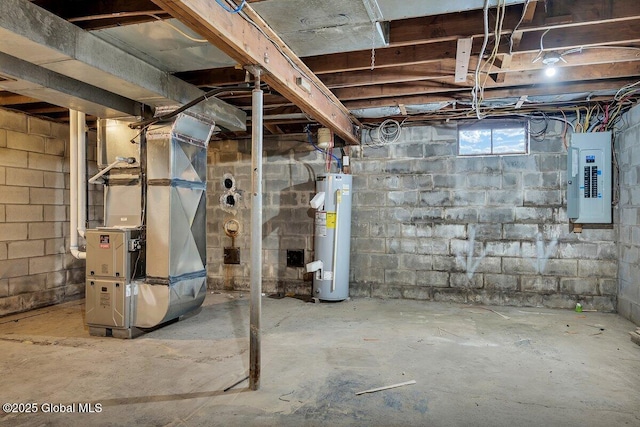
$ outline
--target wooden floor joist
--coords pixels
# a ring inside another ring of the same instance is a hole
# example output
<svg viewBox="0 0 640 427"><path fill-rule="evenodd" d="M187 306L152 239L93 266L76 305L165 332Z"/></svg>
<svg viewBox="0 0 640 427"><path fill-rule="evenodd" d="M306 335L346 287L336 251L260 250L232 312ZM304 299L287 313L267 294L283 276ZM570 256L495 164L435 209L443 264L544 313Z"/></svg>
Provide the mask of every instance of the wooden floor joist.
<svg viewBox="0 0 640 427"><path fill-rule="evenodd" d="M156 4L188 26L244 66L257 66L263 70L263 80L317 121L331 129L348 143L355 144L359 142L357 127L358 123L341 103L297 56L293 53L273 30L246 4L242 12L233 14L226 11L214 0L152 0Z"/></svg>

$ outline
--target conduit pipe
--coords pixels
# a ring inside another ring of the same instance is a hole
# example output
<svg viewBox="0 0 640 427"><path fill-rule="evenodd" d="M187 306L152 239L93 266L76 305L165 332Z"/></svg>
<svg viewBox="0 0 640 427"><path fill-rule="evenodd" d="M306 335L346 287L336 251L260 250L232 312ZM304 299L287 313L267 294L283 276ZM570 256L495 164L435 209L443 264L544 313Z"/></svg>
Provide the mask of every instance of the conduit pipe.
<svg viewBox="0 0 640 427"><path fill-rule="evenodd" d="M80 251L78 246L79 228L78 220L79 218L79 212L85 210L80 208L79 201L79 189L80 169L84 169L79 166L84 159L79 159L79 112L73 110L69 110L70 120L70 251L73 256L78 259L86 259L86 252ZM86 150L82 149L83 155L86 154ZM84 142L84 125L83 127L83 140ZM86 199L83 195L82 200Z"/></svg>
<svg viewBox="0 0 640 427"><path fill-rule="evenodd" d="M86 230L87 183L86 178L86 116L84 112L77 111L77 142L78 146L77 157L77 171L78 175L77 180L78 201L77 205L78 217L77 231L80 237L84 238Z"/></svg>

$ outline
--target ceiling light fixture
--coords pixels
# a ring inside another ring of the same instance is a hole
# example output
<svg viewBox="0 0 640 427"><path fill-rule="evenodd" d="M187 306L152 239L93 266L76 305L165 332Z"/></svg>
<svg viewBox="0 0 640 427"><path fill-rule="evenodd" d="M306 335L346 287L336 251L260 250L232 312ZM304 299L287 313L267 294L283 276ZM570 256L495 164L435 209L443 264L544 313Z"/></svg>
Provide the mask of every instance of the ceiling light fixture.
<svg viewBox="0 0 640 427"><path fill-rule="evenodd" d="M556 65L561 61L566 62L559 53L555 52L549 52L543 56L542 62L545 67L545 75L548 77L552 77L557 73Z"/></svg>

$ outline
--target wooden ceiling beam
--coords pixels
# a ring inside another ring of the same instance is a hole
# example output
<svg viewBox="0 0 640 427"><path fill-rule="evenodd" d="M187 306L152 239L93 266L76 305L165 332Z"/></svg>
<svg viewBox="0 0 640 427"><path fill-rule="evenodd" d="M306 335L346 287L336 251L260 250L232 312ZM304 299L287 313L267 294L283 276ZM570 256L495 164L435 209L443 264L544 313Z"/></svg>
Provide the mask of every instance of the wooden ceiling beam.
<svg viewBox="0 0 640 427"><path fill-rule="evenodd" d="M527 8L523 13L523 4L508 6L503 26L505 34L510 34L523 15L525 17L518 31L525 32L543 30L554 27L559 28L573 27L601 23L615 23L640 17L640 3L636 0L617 0L613 1L593 0L567 0L559 2L544 2L550 3L552 7L536 7L537 0L528 3ZM425 43L435 43L445 41L450 41L468 37L478 38L483 36L483 10L473 10L463 12L398 20L390 22L390 47L395 47ZM490 12L490 27L493 28L495 16L495 7ZM553 19L559 15L563 16L563 20Z"/></svg>
<svg viewBox="0 0 640 427"><path fill-rule="evenodd" d="M0 92L0 105L5 106L18 105L31 104L41 102L40 100L26 96L4 91L5 92Z"/></svg>
<svg viewBox="0 0 640 427"><path fill-rule="evenodd" d="M213 0L152 0L158 5L205 38L243 65L256 66L264 71L262 78L268 84L319 122L331 129L348 143L359 143L357 126L360 124L352 117L350 113L301 60L294 54L271 28L247 4L243 10L243 14L232 14L227 12ZM300 79L307 84L295 84ZM253 23L249 23L243 16L247 16Z"/></svg>
<svg viewBox="0 0 640 427"><path fill-rule="evenodd" d="M453 75L440 79L367 86L335 89L334 92L342 101L376 98L405 96L413 94L422 94L458 91L469 91L469 87L454 82ZM581 67L564 66L553 79L554 83L596 80L606 78L619 78L636 76L640 75L640 60L626 63L604 64ZM481 80L486 88L509 86L540 85L548 85L550 80L543 75L541 71L508 72L503 83L498 83L481 75Z"/></svg>
<svg viewBox="0 0 640 427"><path fill-rule="evenodd" d="M541 96L553 94L566 94L616 90L625 85L635 83L638 79L632 78L575 83L546 85L504 88L491 88L485 91L485 100L507 98L512 97L516 98L524 95L531 96ZM370 99L362 99L343 102L347 108L355 109L396 106L401 104L408 105L416 105L432 103L460 101L470 102L471 98L469 90L455 92L397 96L398 97Z"/></svg>

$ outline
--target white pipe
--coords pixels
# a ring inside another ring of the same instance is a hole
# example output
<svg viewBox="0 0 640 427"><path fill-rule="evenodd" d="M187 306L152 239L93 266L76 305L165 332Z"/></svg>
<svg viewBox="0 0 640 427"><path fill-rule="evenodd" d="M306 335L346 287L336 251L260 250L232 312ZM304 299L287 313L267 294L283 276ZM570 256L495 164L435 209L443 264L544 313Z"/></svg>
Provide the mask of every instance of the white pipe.
<svg viewBox="0 0 640 427"><path fill-rule="evenodd" d="M70 120L70 251L73 256L78 259L86 259L86 252L79 251L78 246L78 113L74 110L69 110Z"/></svg>
<svg viewBox="0 0 640 427"><path fill-rule="evenodd" d="M333 272L331 286L331 292L335 292L336 286L337 264L338 260L339 224L339 217L340 207L342 196L342 189L338 189L336 192L336 210L335 221L334 244L332 266Z"/></svg>
<svg viewBox="0 0 640 427"><path fill-rule="evenodd" d="M87 186L86 179L86 134L85 130L86 124L86 116L84 112L77 112L77 142L78 146L77 159L77 178L78 204L77 202L78 218L77 231L80 237L84 238L86 229L86 207L87 203L86 196L86 190Z"/></svg>
<svg viewBox="0 0 640 427"><path fill-rule="evenodd" d="M105 168L89 179L88 182L91 184L103 183L98 181L100 178L112 169L122 163L130 164L131 165L135 163L135 158L131 157L126 158L124 157L116 157L115 161L110 164Z"/></svg>

